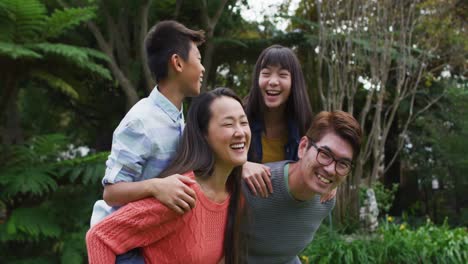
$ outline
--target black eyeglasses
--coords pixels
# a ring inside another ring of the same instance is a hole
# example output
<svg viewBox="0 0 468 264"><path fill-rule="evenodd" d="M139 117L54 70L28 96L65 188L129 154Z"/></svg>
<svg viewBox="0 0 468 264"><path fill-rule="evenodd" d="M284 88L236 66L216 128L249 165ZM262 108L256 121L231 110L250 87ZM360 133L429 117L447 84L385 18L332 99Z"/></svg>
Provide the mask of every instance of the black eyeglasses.
<svg viewBox="0 0 468 264"><path fill-rule="evenodd" d="M336 159L333 154L330 151L320 148L309 138L310 143L317 151L316 159L319 164L323 166L327 166L331 164L333 162L335 162L335 170L338 176L347 176L350 172L352 168L352 163L345 161Z"/></svg>

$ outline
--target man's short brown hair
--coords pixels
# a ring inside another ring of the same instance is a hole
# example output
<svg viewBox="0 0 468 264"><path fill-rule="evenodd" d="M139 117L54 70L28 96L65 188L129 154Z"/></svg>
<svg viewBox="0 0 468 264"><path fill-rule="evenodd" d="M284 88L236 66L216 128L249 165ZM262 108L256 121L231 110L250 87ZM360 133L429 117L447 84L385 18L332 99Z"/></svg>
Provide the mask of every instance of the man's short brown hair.
<svg viewBox="0 0 468 264"><path fill-rule="evenodd" d="M354 117L350 114L346 112L342 111L334 111L330 112L326 111L322 111L315 116L310 127L305 135L315 142L319 142L326 133L333 132L346 141L352 146L353 150L353 157L356 157L360 151L360 147L362 139L362 131L360 125Z"/></svg>

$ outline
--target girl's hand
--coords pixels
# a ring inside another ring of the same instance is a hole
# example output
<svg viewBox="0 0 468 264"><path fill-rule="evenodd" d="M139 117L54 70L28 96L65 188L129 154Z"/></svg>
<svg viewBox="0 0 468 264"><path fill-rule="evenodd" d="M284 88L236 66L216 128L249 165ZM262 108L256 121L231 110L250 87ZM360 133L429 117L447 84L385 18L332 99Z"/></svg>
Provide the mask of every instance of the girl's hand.
<svg viewBox="0 0 468 264"><path fill-rule="evenodd" d="M273 189L270 178L271 174L269 167L265 166L266 165L250 162L246 162L243 166L242 174L242 178L245 180L251 191L255 195L261 194L259 195L264 198L268 197L269 193L273 193Z"/></svg>
<svg viewBox="0 0 468 264"><path fill-rule="evenodd" d="M322 195L320 199L320 202L323 203L327 202L327 201L331 200L335 197L337 192L337 188L336 188L332 190L328 193Z"/></svg>

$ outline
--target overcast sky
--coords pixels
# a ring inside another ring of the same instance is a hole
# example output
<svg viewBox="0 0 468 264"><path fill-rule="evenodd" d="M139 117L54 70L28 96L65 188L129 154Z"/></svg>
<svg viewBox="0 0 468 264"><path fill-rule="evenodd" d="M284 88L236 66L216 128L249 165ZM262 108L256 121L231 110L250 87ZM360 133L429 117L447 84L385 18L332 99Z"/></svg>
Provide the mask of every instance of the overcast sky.
<svg viewBox="0 0 468 264"><path fill-rule="evenodd" d="M262 22L264 16L272 16L277 13L278 8L280 4L284 2L284 0L248 0L249 6L249 10L244 7L241 9L241 13L244 18L249 21L255 21ZM293 14L294 11L297 7L300 0L292 0L289 9L289 14ZM286 20L283 19L278 21L277 25L279 29L284 30L288 24Z"/></svg>

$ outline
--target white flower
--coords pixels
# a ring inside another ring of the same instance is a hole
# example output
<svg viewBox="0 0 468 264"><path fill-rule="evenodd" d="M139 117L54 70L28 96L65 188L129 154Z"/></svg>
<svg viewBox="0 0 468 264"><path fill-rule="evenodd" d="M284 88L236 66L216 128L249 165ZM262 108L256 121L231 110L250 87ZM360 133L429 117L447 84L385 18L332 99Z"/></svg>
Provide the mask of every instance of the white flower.
<svg viewBox="0 0 468 264"><path fill-rule="evenodd" d="M441 73L440 75L441 77L447 79L445 78L450 78L451 76L451 74L449 70L448 69L444 69Z"/></svg>
<svg viewBox="0 0 468 264"><path fill-rule="evenodd" d="M316 47L314 50L316 54L319 54L320 50L320 48L321 47L317 46Z"/></svg>
<svg viewBox="0 0 468 264"><path fill-rule="evenodd" d="M364 83L364 89L369 90L371 89L372 85L371 83L367 81L367 82Z"/></svg>
<svg viewBox="0 0 468 264"><path fill-rule="evenodd" d="M365 29L363 30L367 32L368 31L368 27L366 25L363 29Z"/></svg>
<svg viewBox="0 0 468 264"><path fill-rule="evenodd" d="M359 76L357 81L361 83L364 83L365 81L365 79L361 76Z"/></svg>
<svg viewBox="0 0 468 264"><path fill-rule="evenodd" d="M389 28L389 32L393 32L393 27L391 25Z"/></svg>
<svg viewBox="0 0 468 264"><path fill-rule="evenodd" d="M408 143L404 146L408 149L412 149L413 148L413 144L412 143Z"/></svg>
<svg viewBox="0 0 468 264"><path fill-rule="evenodd" d="M432 147L424 147L425 151L430 152L432 152Z"/></svg>
<svg viewBox="0 0 468 264"><path fill-rule="evenodd" d="M413 44L412 47L413 49L417 49L417 45L415 44Z"/></svg>

